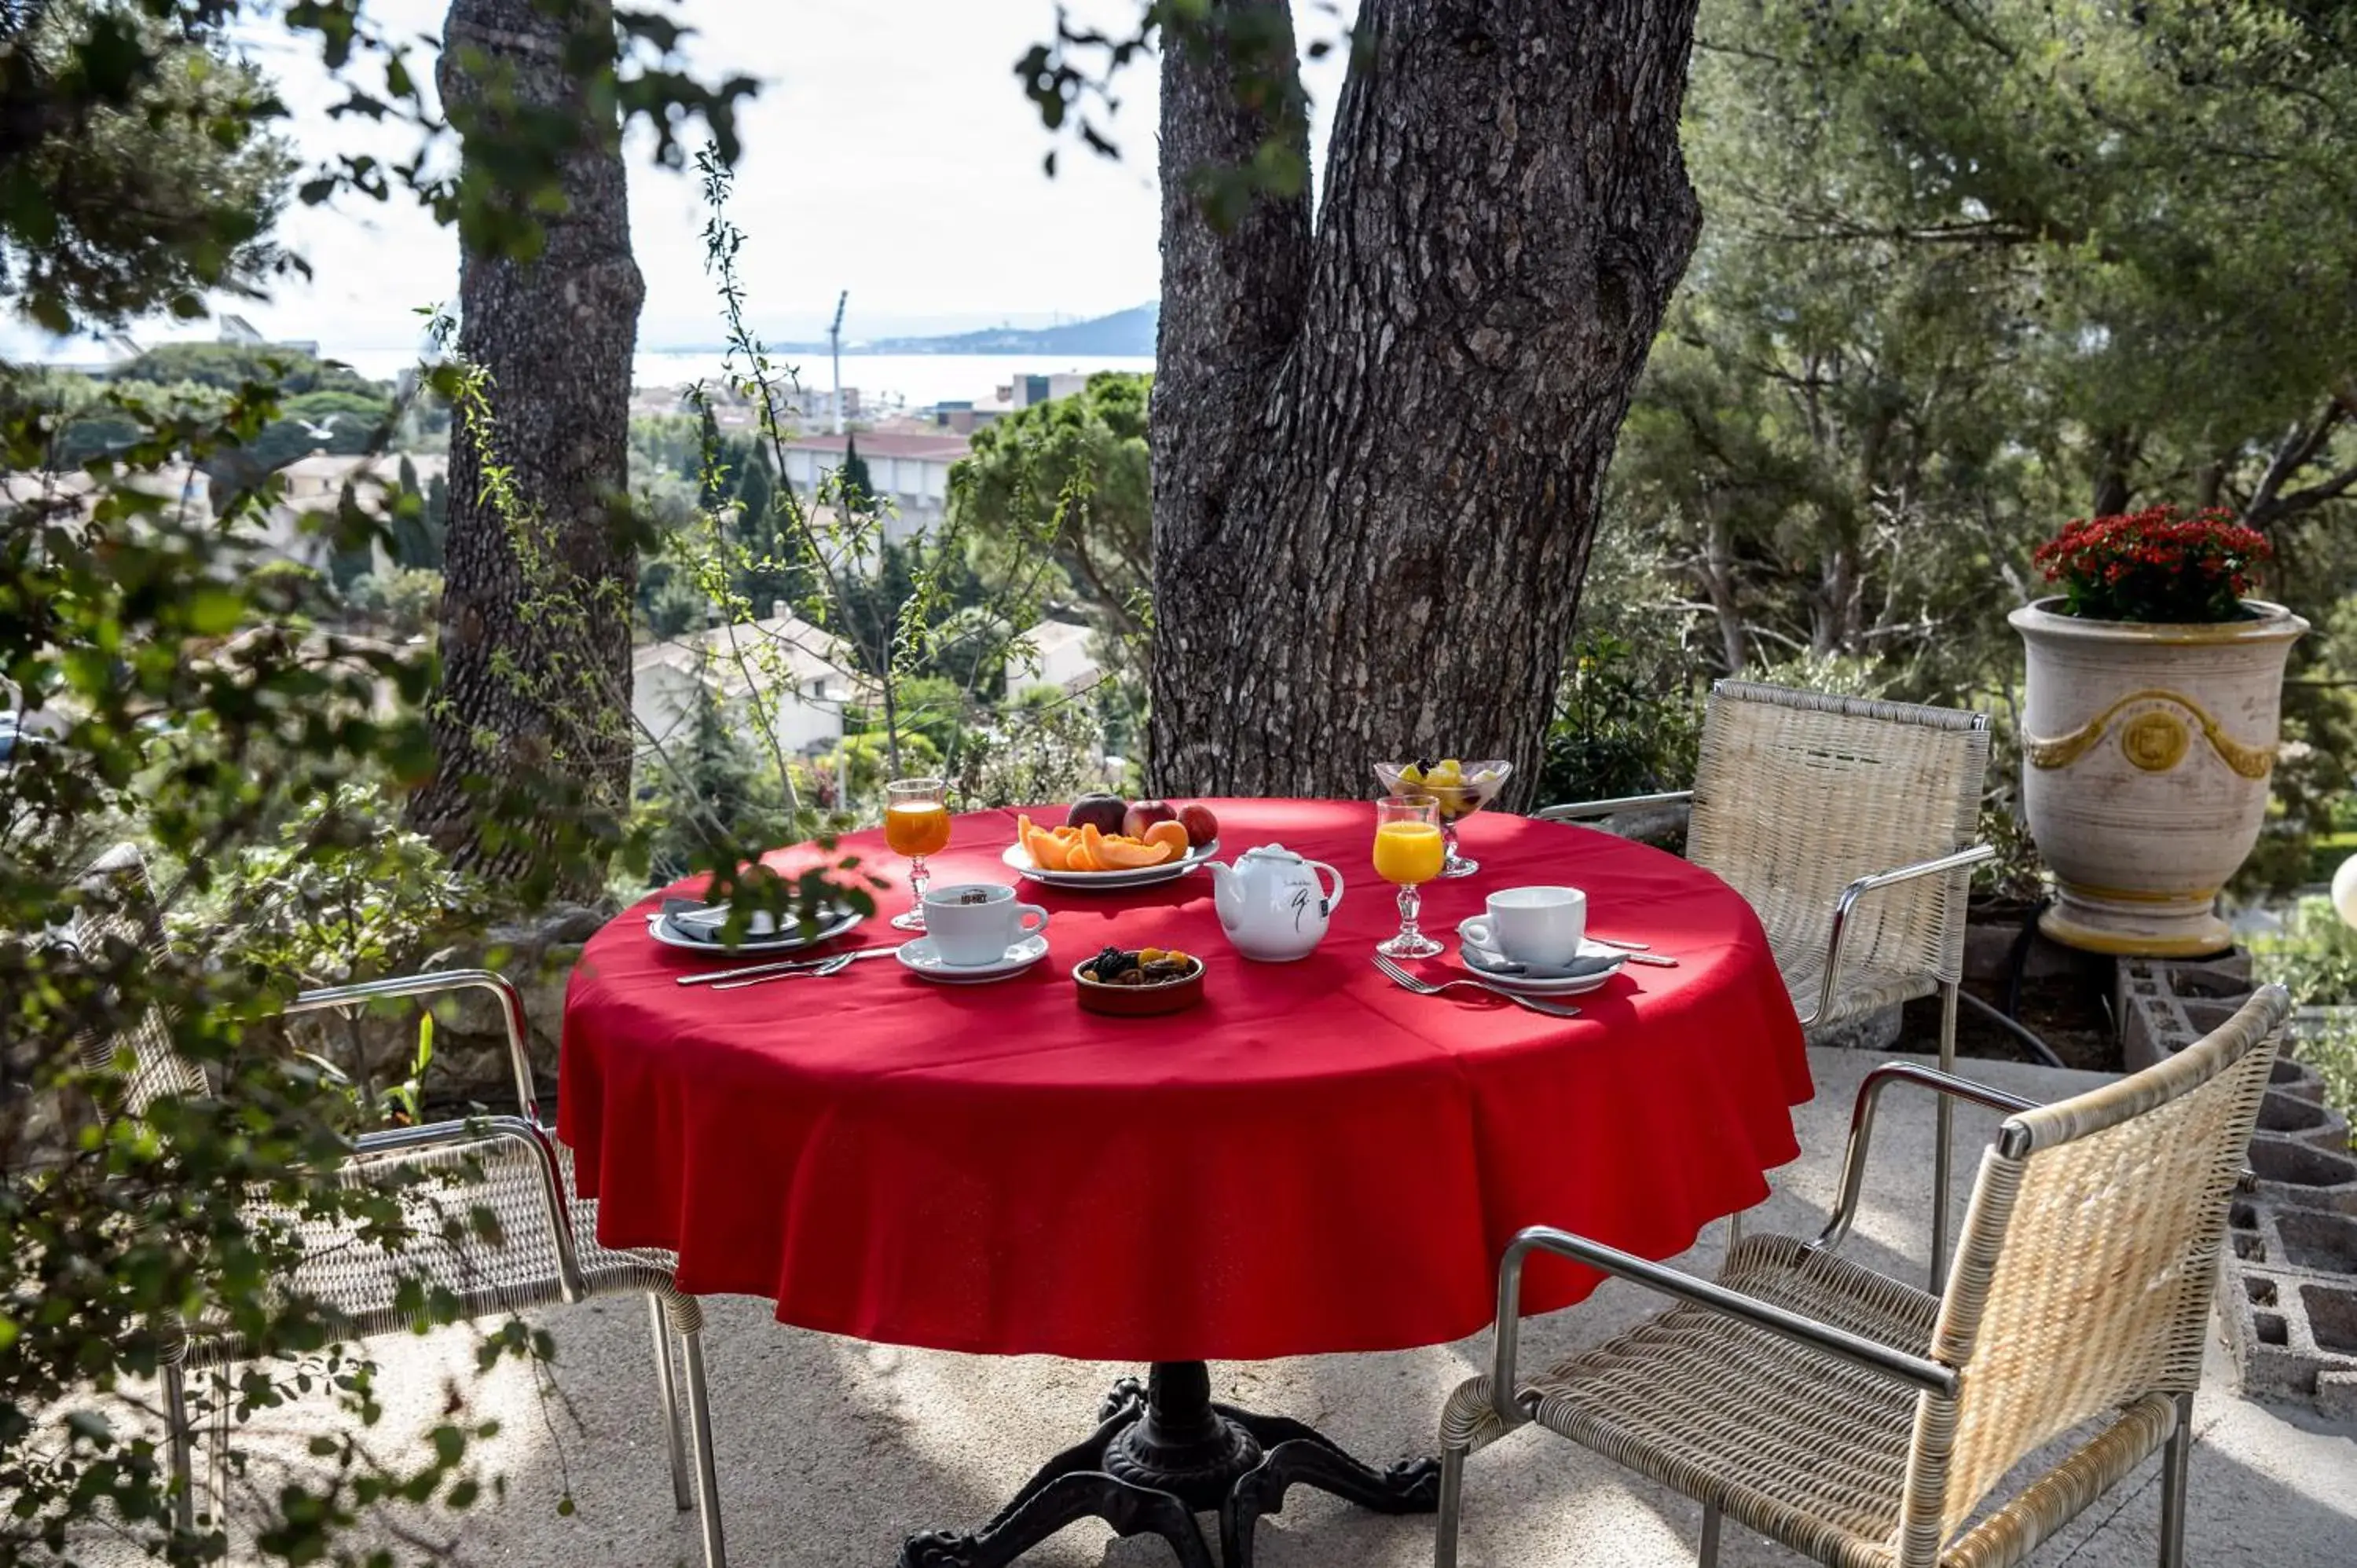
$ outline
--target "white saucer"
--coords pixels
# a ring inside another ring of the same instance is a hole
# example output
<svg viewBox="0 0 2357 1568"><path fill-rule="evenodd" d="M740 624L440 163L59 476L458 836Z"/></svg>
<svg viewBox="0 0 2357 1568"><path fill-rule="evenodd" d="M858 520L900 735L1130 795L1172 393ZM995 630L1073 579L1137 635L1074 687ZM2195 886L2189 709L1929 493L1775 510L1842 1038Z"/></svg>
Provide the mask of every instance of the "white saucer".
<svg viewBox="0 0 2357 1568"><path fill-rule="evenodd" d="M1576 995L1598 990L1620 972L1627 958L1626 951L1583 940L1578 955L1581 959L1609 960L1609 966L1598 972L1568 976L1542 977L1495 972L1468 960L1464 965L1469 973L1501 989L1538 996ZM1511 962L1492 949L1477 947L1460 937L1460 949L1478 951L1501 962Z"/></svg>
<svg viewBox="0 0 2357 1568"><path fill-rule="evenodd" d="M944 983L982 983L1010 977L1027 970L1049 955L1049 945L1045 936L1032 932L1009 947L998 961L980 965L956 966L943 962L930 936L920 936L905 942L896 950L896 958L904 967L928 980Z"/></svg>

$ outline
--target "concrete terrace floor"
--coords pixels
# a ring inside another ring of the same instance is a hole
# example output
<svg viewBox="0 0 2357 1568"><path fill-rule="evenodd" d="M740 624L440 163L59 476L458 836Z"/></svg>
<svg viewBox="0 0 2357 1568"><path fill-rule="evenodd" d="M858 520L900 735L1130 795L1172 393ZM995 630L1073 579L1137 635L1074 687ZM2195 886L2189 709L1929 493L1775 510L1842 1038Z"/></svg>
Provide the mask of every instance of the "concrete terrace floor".
<svg viewBox="0 0 2357 1568"><path fill-rule="evenodd" d="M733 1564L888 1568L908 1531L977 1526L1047 1457L1085 1433L1108 1382L1137 1369L1039 1359L982 1359L873 1346L780 1326L764 1300L710 1300L706 1342L725 1523ZM466 1523L462 1555L476 1563L643 1568L696 1559L694 1515L675 1513L657 1423L643 1301L619 1298L533 1315L556 1334L555 1399L544 1402L521 1367L501 1369L476 1394L505 1427L485 1456L508 1480L507 1500ZM2259 1404L2238 1396L2233 1363L2213 1340L2209 1374L2197 1402L2188 1555L2191 1563L2346 1568L2357 1561L2357 1428L2331 1425L2302 1407ZM1640 1568L1693 1562L1700 1510L1681 1498L1547 1433L1526 1429L1476 1456L1469 1468L1464 1561L1474 1568ZM1312 1422L1372 1463L1428 1451L1443 1397L1485 1357L1487 1337L1418 1351L1213 1366L1216 1398ZM1910 1278L1922 1273L1932 1115L1930 1097L1898 1090L1887 1098L1853 1256ZM1432 1520L1376 1517L1299 1489L1260 1530L1257 1560L1269 1568L1409 1568L1431 1562ZM1795 1112L1803 1157L1773 1176L1777 1194L1750 1224L1811 1234L1833 1196L1854 1088L1878 1054L1813 1051L1818 1096ZM2153 1461L2031 1559L2045 1568L2103 1568L2157 1561L2158 1461ZM392 1400L384 1436L418 1430L468 1364L469 1338L457 1331L375 1343ZM1527 1366L1605 1337L1653 1308L1655 1297L1613 1283L1586 1304L1527 1326ZM1168 1548L1151 1536L1122 1542L1092 1522L1074 1527L1023 1561L1039 1568L1169 1564ZM2030 1097L2050 1099L2099 1080L2096 1075L1973 1060L1967 1074ZM255 1446L292 1453L333 1414L316 1403L273 1416ZM1804 1561L1730 1523L1720 1560L1730 1566ZM1991 1116L1964 1107L1959 1113L1959 1215ZM1714 1272L1727 1230L1719 1225L1678 1262L1695 1273ZM555 1510L568 1479L579 1507L569 1519ZM266 1461L251 1480L272 1483Z"/></svg>

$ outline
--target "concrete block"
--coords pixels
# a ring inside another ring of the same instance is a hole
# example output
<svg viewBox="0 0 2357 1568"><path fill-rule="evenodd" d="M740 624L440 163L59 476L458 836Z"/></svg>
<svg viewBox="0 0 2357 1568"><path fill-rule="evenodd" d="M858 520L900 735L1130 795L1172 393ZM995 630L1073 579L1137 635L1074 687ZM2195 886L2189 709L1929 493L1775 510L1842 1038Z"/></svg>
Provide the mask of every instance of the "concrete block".
<svg viewBox="0 0 2357 1568"><path fill-rule="evenodd" d="M2249 1152L2249 1162L2255 1177L2255 1196L2267 1203L2296 1208L2319 1208L2357 1216L2357 1158L2270 1136L2254 1136Z"/></svg>
<svg viewBox="0 0 2357 1568"><path fill-rule="evenodd" d="M2294 1058L2279 1057L2272 1068L2269 1094L2320 1103L2325 1096L2325 1083L2320 1074L2307 1063Z"/></svg>
<svg viewBox="0 0 2357 1568"><path fill-rule="evenodd" d="M2342 1154L2351 1146L2351 1129L2346 1116L2317 1101L2272 1087L2262 1101L2256 1134L2308 1146L2329 1153ZM2300 1065L2278 1061L2277 1067Z"/></svg>
<svg viewBox="0 0 2357 1568"><path fill-rule="evenodd" d="M2260 1268L2244 1262L2229 1270L2220 1304L2229 1342L2241 1366L2244 1392L2255 1398L2307 1400L2329 1415L2357 1401L2357 1280Z"/></svg>

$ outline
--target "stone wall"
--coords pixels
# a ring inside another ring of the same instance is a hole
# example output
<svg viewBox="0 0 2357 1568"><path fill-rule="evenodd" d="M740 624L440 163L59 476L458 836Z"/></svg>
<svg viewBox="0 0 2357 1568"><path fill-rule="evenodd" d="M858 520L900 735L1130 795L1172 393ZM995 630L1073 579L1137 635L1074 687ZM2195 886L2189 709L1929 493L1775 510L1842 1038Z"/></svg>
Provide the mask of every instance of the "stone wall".
<svg viewBox="0 0 2357 1568"><path fill-rule="evenodd" d="M2350 1123L2324 1102L2324 1082L2313 1069L2288 1054L2276 1062L2249 1151L2251 1178L2233 1204L2220 1305L2250 1394L2308 1399L2335 1420L2357 1418L2357 1158L2352 1158ZM2126 1064L2133 1070L2158 1061L2226 1020L2252 990L2247 954L2192 962L2123 959L2118 967L2117 1005ZM2332 1014L2357 1014L2357 1009L2301 1009L2290 1027L2291 1044L2329 1026Z"/></svg>

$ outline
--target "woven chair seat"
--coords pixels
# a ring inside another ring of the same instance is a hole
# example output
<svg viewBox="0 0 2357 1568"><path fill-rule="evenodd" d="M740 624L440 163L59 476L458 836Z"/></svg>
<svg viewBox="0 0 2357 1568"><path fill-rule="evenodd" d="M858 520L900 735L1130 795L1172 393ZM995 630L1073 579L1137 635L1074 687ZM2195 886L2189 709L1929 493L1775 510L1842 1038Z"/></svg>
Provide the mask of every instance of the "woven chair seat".
<svg viewBox="0 0 2357 1568"><path fill-rule="evenodd" d="M1729 1517L1827 1562L1892 1562L1917 1400L1914 1391L1723 1315L1680 1305L1626 1334L1526 1380L1536 1423L1699 1499L1718 1501ZM1937 1298L1843 1259L1810 1251L1795 1238L1771 1234L1749 1237L1736 1247L1719 1278L1722 1285L1920 1354L1930 1344ZM1452 1393L1442 1419L1442 1444L1478 1448L1502 1434L1486 1377L1476 1377Z"/></svg>
<svg viewBox="0 0 2357 1568"><path fill-rule="evenodd" d="M1903 972L1851 959L1842 964L1839 988L1823 1014L1809 1022L1814 1031L1871 1015L1884 1008L1936 993L1939 977L1929 972ZM1811 939L1782 939L1770 931L1770 944L1780 973L1798 1012L1804 1016L1819 1003L1826 951L1824 934L1821 929Z"/></svg>
<svg viewBox="0 0 2357 1568"><path fill-rule="evenodd" d="M356 1163L344 1173L347 1184L382 1186L397 1171L415 1176L404 1199L411 1231L392 1250L342 1219L305 1219L270 1203L256 1205L255 1219L289 1224L303 1244L302 1259L270 1288L312 1298L353 1338L414 1329L426 1322L401 1301L407 1282L455 1295L461 1320L505 1314L559 1302L565 1297L558 1251L542 1193L542 1168L528 1150L511 1140L488 1140ZM608 1249L595 1239L597 1204L571 1198L571 1153L557 1145L581 1275L588 1295L651 1292L694 1308L693 1298L677 1297L671 1253ZM245 1359L252 1348L218 1320L198 1325L189 1336L188 1365L213 1365ZM481 1210L493 1218L490 1234L479 1227Z"/></svg>

